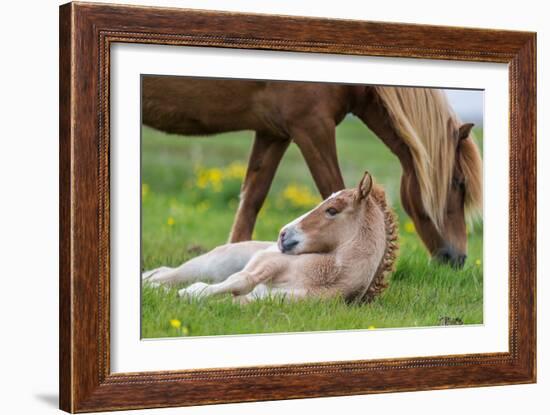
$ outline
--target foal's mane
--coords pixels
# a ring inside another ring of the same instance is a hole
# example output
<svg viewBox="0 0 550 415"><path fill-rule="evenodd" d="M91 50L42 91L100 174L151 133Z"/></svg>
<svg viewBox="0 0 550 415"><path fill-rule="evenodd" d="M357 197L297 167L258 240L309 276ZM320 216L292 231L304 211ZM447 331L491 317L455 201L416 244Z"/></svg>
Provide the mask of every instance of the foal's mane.
<svg viewBox="0 0 550 415"><path fill-rule="evenodd" d="M389 115L394 127L410 150L420 187L421 198L425 211L438 229L442 228L446 206L447 196L451 185L454 163L458 162L464 176L466 185L465 204L466 214L470 216L480 209L482 202L482 163L478 148L472 135L461 141L458 153L456 150L456 142L448 131L449 125L459 128L461 123L449 104L445 94L442 90L432 88L394 87L385 87L375 86L375 91Z"/></svg>
<svg viewBox="0 0 550 415"><path fill-rule="evenodd" d="M398 240L398 234L399 226L397 217L392 208L388 205L385 192L382 187L375 184L372 189L370 196L382 211L384 219L385 235L385 248L384 253L373 278L368 286L363 287L360 291L353 293L348 299L349 301L362 302L370 302L383 291L387 288L389 277L395 268L397 253L399 247Z"/></svg>

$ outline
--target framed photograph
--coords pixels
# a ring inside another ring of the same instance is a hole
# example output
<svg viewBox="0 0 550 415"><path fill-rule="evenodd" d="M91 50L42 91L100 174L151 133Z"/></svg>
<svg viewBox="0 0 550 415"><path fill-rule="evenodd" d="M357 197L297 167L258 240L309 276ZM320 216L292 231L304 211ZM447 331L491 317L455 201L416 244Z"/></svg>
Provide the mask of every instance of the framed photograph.
<svg viewBox="0 0 550 415"><path fill-rule="evenodd" d="M60 7L60 407L68 413L527 383L536 382L536 169L536 34L523 32L96 4L70 3Z"/></svg>

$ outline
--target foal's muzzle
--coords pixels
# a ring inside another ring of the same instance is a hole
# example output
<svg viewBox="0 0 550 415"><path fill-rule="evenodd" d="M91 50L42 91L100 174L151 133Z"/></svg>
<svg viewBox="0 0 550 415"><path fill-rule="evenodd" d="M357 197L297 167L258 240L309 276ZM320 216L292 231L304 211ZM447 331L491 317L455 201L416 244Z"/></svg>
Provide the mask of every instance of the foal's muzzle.
<svg viewBox="0 0 550 415"><path fill-rule="evenodd" d="M278 240L278 247L282 253L291 253L294 248L299 244L299 241L295 239L295 233L292 229L284 229L280 232Z"/></svg>

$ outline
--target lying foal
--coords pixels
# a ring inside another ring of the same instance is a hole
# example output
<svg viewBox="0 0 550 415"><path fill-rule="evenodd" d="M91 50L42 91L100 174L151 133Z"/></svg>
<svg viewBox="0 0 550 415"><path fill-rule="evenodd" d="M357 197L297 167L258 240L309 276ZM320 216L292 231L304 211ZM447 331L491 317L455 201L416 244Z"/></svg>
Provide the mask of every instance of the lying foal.
<svg viewBox="0 0 550 415"><path fill-rule="evenodd" d="M143 280L154 284L195 283L179 291L180 297L199 297L230 293L243 302L272 295L281 295L288 300L309 296L331 297L342 296L347 300L369 301L386 287L386 279L394 264L397 246L397 225L395 216L387 205L383 189L374 185L370 173L365 173L357 189L346 189L334 194L311 211L288 224L281 230L277 243L252 241L224 245L191 260L176 268L161 267L143 274Z"/></svg>

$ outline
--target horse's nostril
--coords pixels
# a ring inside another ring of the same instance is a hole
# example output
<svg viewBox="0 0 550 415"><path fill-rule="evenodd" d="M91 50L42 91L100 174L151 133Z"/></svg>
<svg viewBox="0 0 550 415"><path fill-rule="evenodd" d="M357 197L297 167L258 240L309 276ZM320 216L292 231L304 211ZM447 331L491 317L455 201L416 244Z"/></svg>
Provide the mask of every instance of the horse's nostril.
<svg viewBox="0 0 550 415"><path fill-rule="evenodd" d="M465 262L467 256L464 254L460 254L456 252L453 248L444 248L436 254L436 258L439 262L450 265L450 266L458 268L462 268L464 266Z"/></svg>
<svg viewBox="0 0 550 415"><path fill-rule="evenodd" d="M280 233L280 239L283 240L284 240L286 233L285 229L284 231L283 229Z"/></svg>
<svg viewBox="0 0 550 415"><path fill-rule="evenodd" d="M441 250L436 256L437 260L442 263L449 263L453 261L453 258L451 253L447 250Z"/></svg>

